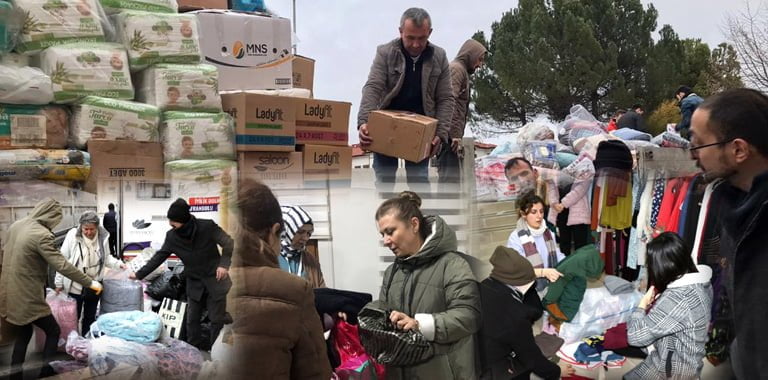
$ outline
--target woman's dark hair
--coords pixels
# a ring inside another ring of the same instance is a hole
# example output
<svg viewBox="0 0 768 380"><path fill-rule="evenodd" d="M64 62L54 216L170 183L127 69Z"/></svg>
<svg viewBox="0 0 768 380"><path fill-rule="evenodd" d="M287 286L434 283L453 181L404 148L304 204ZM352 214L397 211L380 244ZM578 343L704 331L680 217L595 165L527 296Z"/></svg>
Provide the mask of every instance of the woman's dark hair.
<svg viewBox="0 0 768 380"><path fill-rule="evenodd" d="M768 96L758 90L743 88L738 88L724 91L707 98L697 109L709 111L709 125L713 133L722 141L731 141L739 137L754 146L761 155L768 157L768 136L765 132L768 124Z"/></svg>
<svg viewBox="0 0 768 380"><path fill-rule="evenodd" d="M519 198L517 202L518 209L526 215L530 212L533 206L540 203L544 206L544 202L542 198L536 195L534 191L531 191L526 193Z"/></svg>
<svg viewBox="0 0 768 380"><path fill-rule="evenodd" d="M275 267L279 266L277 259L278 252L273 252L267 241L272 228L277 223L283 225L282 211L279 203L268 186L253 180L243 180L240 184L238 195L237 205L240 223L233 256L234 266L268 266ZM282 227L275 238L279 239L282 232Z"/></svg>
<svg viewBox="0 0 768 380"><path fill-rule="evenodd" d="M403 191L395 198L390 199L382 203L376 211L375 218L377 221L383 216L396 211L398 220L408 224L412 218L416 217L419 222L419 234L421 238L425 240L431 232L430 226L428 224L420 209L422 202L421 198L415 192L409 191Z"/></svg>
<svg viewBox="0 0 768 380"><path fill-rule="evenodd" d="M649 284L655 287L657 294L659 294L666 290L668 285L682 276L687 273L694 273L698 271L692 259L690 250L680 236L672 232L664 232L648 243L646 248L647 260L646 260Z"/></svg>

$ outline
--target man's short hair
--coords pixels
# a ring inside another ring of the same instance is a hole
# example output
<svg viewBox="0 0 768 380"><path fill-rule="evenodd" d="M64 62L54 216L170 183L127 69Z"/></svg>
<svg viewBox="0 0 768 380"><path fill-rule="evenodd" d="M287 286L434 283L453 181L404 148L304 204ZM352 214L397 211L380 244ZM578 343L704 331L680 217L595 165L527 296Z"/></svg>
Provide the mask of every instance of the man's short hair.
<svg viewBox="0 0 768 380"><path fill-rule="evenodd" d="M713 133L722 141L730 141L737 138L741 138L757 148L758 152L765 157L768 157L768 96L758 90L745 88L739 88L724 91L708 98L700 105L698 109L709 111L709 123L712 127Z"/></svg>
<svg viewBox="0 0 768 380"><path fill-rule="evenodd" d="M644 110L644 108L642 104L637 103L632 106L632 110L638 110L636 109Z"/></svg>
<svg viewBox="0 0 768 380"><path fill-rule="evenodd" d="M429 27L432 28L432 24L431 17L425 9L416 7L413 7L406 10L403 14L401 18L400 25L401 29L404 25L406 20L411 20L416 27L421 27L425 21L428 22Z"/></svg>
<svg viewBox="0 0 768 380"><path fill-rule="evenodd" d="M692 89L690 87L683 85L684 86L680 86L675 93L675 96L680 93L684 93L684 96L686 96L692 93Z"/></svg>
<svg viewBox="0 0 768 380"><path fill-rule="evenodd" d="M108 209L110 210L114 210L115 209L115 205L113 203L109 203L108 205Z"/></svg>
<svg viewBox="0 0 768 380"><path fill-rule="evenodd" d="M529 169L533 170L533 167L531 163L526 159L522 157L516 157L507 161L507 162L505 166L505 172L512 168L513 167L518 165L522 163L526 165L530 168Z"/></svg>

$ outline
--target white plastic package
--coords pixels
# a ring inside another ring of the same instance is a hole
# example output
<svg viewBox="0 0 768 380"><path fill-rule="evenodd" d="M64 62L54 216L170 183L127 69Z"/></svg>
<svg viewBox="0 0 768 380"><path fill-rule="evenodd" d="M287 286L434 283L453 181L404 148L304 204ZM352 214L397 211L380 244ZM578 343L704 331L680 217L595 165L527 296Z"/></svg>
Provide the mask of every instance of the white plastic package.
<svg viewBox="0 0 768 380"><path fill-rule="evenodd" d="M51 78L55 103L70 103L86 96L100 96L104 97L129 100L134 98L134 91L128 66L128 59L125 51L119 44L103 43L78 43L57 46L45 50L40 56L40 68Z"/></svg>
<svg viewBox="0 0 768 380"><path fill-rule="evenodd" d="M201 56L197 18L192 14L174 14L131 11L132 12L122 12L114 17L118 38L123 44L128 53L131 71L139 71L153 64L166 63L195 64L201 62Z"/></svg>
<svg viewBox="0 0 768 380"><path fill-rule="evenodd" d="M222 108L221 99L218 92L218 70L215 66L206 64L193 65L159 64L151 67L138 74L137 89L137 100L141 102L154 105L165 111L178 110L200 112L221 112Z"/></svg>
<svg viewBox="0 0 768 380"><path fill-rule="evenodd" d="M178 13L178 4L176 0L101 0L101 3L104 8L104 11L109 15L115 14L124 11L143 11L161 13Z"/></svg>
<svg viewBox="0 0 768 380"><path fill-rule="evenodd" d="M105 42L105 34L111 27L98 0L16 0L15 5L23 18L23 24L20 38L16 47L17 52L28 55L34 54L50 47L73 42Z"/></svg>
<svg viewBox="0 0 768 380"><path fill-rule="evenodd" d="M159 142L159 134L160 112L158 108L150 105L130 101L97 97L87 97L74 108L71 126L71 144L82 149L89 139L108 140L121 140L155 142Z"/></svg>
<svg viewBox="0 0 768 380"><path fill-rule="evenodd" d="M13 104L31 104L38 105L47 104L53 101L53 92L51 78L39 69L30 67L15 67L7 65L0 65L0 103Z"/></svg>
<svg viewBox="0 0 768 380"><path fill-rule="evenodd" d="M163 114L162 140L164 151L165 162L183 159L219 159L236 160L235 145L235 129L233 117L226 113L197 113L172 111Z"/></svg>

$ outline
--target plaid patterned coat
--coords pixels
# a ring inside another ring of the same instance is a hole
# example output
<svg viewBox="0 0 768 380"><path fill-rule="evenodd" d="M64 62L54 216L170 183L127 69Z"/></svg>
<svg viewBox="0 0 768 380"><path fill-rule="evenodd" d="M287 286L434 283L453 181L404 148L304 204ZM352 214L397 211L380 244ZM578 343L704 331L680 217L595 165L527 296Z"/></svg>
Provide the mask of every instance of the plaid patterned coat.
<svg viewBox="0 0 768 380"><path fill-rule="evenodd" d="M627 324L628 341L630 345L643 347L653 345L654 350L641 364L625 375L624 379L698 379L703 365L712 298L712 290L709 282L712 274L711 268L699 264L697 273L690 273L671 283L656 301L648 314L642 309L638 308L634 310Z"/></svg>

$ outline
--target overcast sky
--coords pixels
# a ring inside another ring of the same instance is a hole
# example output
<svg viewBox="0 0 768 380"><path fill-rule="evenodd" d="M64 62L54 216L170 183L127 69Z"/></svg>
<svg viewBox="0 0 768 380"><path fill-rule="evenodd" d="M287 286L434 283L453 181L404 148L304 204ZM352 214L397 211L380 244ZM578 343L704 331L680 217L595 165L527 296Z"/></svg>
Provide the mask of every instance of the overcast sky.
<svg viewBox="0 0 768 380"><path fill-rule="evenodd" d="M499 20L502 14L517 5L517 1L479 0L469 1L443 0L406 1L334 0L327 1L307 0L296 0L297 20L298 53L316 59L314 86L315 98L352 102L352 111L350 117L350 143L357 143L356 116L361 94L375 51L376 46L397 37L399 18L404 10L412 6L422 7L429 11L433 20L434 28L430 41L446 50L450 60L454 57L462 43L478 30L484 30L489 37L492 22ZM668 0L652 1L642 0L645 5L653 3L659 13L657 31L663 24L671 24L681 38L700 38L712 47L726 40L721 30L725 15L738 10L744 3L740 0ZM266 0L267 7L282 17L292 18L292 0Z"/></svg>

